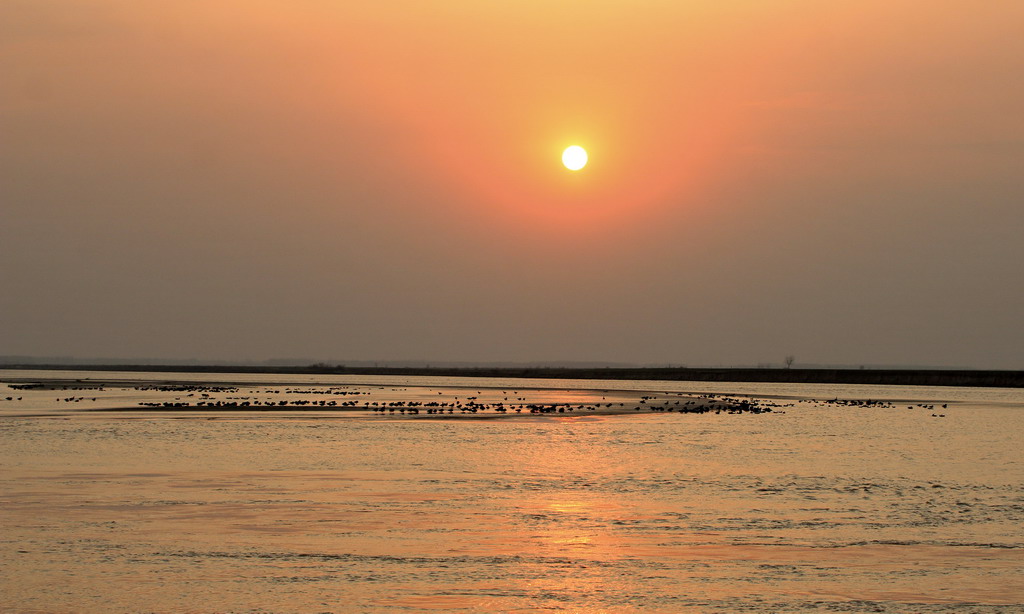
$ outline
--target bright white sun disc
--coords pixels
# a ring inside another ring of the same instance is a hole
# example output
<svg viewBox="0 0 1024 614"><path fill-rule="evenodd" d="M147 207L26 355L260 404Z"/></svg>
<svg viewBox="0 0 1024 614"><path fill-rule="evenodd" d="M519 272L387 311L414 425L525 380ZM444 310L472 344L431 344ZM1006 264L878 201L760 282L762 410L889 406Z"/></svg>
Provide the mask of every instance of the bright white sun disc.
<svg viewBox="0 0 1024 614"><path fill-rule="evenodd" d="M562 158L563 165L569 170L576 171L581 169L587 164L588 158L587 152L580 146L574 145L567 148L563 151Z"/></svg>

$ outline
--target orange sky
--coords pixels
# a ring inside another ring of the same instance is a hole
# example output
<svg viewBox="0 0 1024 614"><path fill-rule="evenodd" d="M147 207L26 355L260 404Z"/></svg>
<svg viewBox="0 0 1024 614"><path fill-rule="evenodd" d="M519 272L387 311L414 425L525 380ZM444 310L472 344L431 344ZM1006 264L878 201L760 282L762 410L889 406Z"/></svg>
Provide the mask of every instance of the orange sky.
<svg viewBox="0 0 1024 614"><path fill-rule="evenodd" d="M757 361L792 352L829 359L821 331L875 327L885 340L930 309L942 283L1004 297L1005 287L978 285L982 270L1012 276L1020 250L1000 237L1021 224L1024 69L1024 4L1014 0L984 2L865 1L577 2L172 2L17 0L0 7L0 191L17 224L8 227L5 257L34 265L8 274L10 284L39 299L10 300L9 309L43 328L64 314L51 305L62 283L42 293L34 280L49 275L117 296L139 296L132 254L149 247L190 249L171 276L193 289L221 296L206 313L138 303L153 319L129 317L149 342L109 346L104 352L212 355L221 350L200 338L180 348L158 331L228 319L236 296L258 297L261 270L279 273L289 288L330 301L349 299L347 317L374 334L341 333L310 352L324 357L352 338L351 357L427 358L469 318L475 322L465 338L500 329L488 347L456 343L452 359L581 357L699 362L705 348L736 346L711 361ZM968 303L927 320L890 358L911 363L945 351L943 361L958 362L954 339L923 352L962 318L981 319ZM302 353L287 337L320 340L314 332L280 316L287 304L273 303L253 312L252 326L281 331L276 339L239 346L244 356ZM869 291L909 288L898 307L864 316L816 298L822 283ZM619 298L564 339L554 335L606 290L620 297L640 288L648 291L650 330L618 325L635 307ZM434 287L471 289L481 302L470 317L444 302L422 313L394 308L393 297ZM770 334L758 327L764 316L736 307L739 287L762 289L781 304ZM967 240L968 256L952 262L931 243L894 248L923 225L936 241ZM532 304L565 286L573 278L574 309L543 316ZM720 332L681 334L677 345L658 334L682 312ZM591 163L579 174L565 171L558 159L570 143L587 147ZM120 329L113 319L63 351L55 340L51 351L84 352ZM79 323L104 322L108 299L94 298ZM995 328L977 331L976 358L1001 341ZM1013 299L985 313L1003 328L1011 326ZM489 278L513 279L533 291L506 296ZM313 310L318 327L332 322L330 312L313 302L289 308ZM834 360L872 361L870 344ZM499 324L513 314L531 314L510 330ZM295 273L310 257L330 263ZM31 334L11 344L32 354ZM693 301L693 287L722 299ZM477 315L483 305L501 305L491 318ZM278 246L254 255L250 241ZM532 335L561 339L529 346ZM387 338L396 328L413 342ZM506 354L488 348L522 344ZM715 252L715 264L693 257ZM1005 348L1001 362L1020 356ZM665 288L665 276L684 280Z"/></svg>

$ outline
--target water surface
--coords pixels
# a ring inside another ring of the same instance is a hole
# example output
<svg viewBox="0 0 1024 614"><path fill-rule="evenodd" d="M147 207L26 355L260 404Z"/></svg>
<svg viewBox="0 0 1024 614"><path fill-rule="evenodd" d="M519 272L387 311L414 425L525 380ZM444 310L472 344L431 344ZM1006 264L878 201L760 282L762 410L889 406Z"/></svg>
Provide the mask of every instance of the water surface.
<svg viewBox="0 0 1024 614"><path fill-rule="evenodd" d="M1019 443L1024 427L1024 396L1016 390L721 383L381 378L5 371L0 380L48 378L131 380L131 385L99 391L0 389L0 523L0 611L311 612L445 611L694 612L1015 612L1024 610L1024 458ZM367 392L360 399L518 396L549 402L629 401L658 392L747 394L774 405L772 413L518 415L495 419L404 418L367 412L177 412L109 413L84 410L156 401L183 393L133 388L184 378L210 387L232 381L236 390L208 393L212 396L303 395L322 401L326 389ZM866 407L821 402L834 399L891 400Z"/></svg>

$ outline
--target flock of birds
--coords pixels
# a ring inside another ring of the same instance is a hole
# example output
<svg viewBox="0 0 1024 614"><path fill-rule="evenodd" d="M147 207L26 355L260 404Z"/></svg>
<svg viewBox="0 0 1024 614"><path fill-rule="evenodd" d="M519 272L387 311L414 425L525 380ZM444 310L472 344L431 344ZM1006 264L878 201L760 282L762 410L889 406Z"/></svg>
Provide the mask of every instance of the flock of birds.
<svg viewBox="0 0 1024 614"><path fill-rule="evenodd" d="M53 400L60 404L102 400L102 396L91 395L112 390L131 390L142 394L165 393L172 398L160 400L141 400L134 402L137 408L178 410L265 411L283 411L295 408L332 411L345 410L365 411L380 416L416 416L421 414L435 416L492 414L497 416L514 414L549 415L584 413L676 412L681 413L763 413L773 411L769 406L749 399L735 399L714 394L688 395L681 393L668 393L623 400L623 392L604 391L607 395L619 394L611 399L604 395L598 399L591 393L581 392L581 397L594 397L585 401L574 402L542 400L551 391L535 390L532 395L516 390L478 390L476 396L458 396L452 392L435 391L441 398L430 400L395 399L408 389L377 387L373 393L369 387L355 389L345 386L306 388L289 387L243 390L237 386L186 384L144 385L63 385L25 384L18 387L25 389L75 391L92 393L87 395L58 396Z"/></svg>
<svg viewBox="0 0 1024 614"><path fill-rule="evenodd" d="M577 402L531 400L516 390L478 390L476 396L461 396L435 391L444 398L434 400L386 399L401 395L408 389L363 386L299 387L252 389L243 394L239 386L223 385L176 384L127 386L95 384L77 385L9 384L11 390L42 390L87 391L93 394L56 397L56 403L78 403L88 400L96 402L99 397L91 395L111 389L129 389L142 393L173 393L173 400L137 401L137 407L164 409L281 411L293 408L360 411L388 417L425 415L438 416L493 414L498 415L520 414L541 415L587 413L614 413L649 412L755 414L772 412L783 413L779 408L795 405L710 393L698 394L664 393L623 400L623 391L602 391L608 395L620 395L611 401L605 396ZM819 405L855 408L896 409L897 401L872 399L843 399L808 400ZM916 403L905 407L929 410L932 417L945 418L946 413L937 413L935 403ZM0 400L21 401L23 396L6 396ZM542 397L550 391L534 390L534 395ZM947 403L938 406L945 410ZM417 390L421 396L425 389Z"/></svg>
<svg viewBox="0 0 1024 614"><path fill-rule="evenodd" d="M495 415L522 414L562 414L580 412L625 413L632 411L638 412L719 413L763 413L772 411L769 407L747 399L734 399L708 394L684 399L644 396L637 402L610 402L603 396L600 402L531 402L524 396L515 396L510 400L508 391L502 391L503 399L492 402L481 401L479 396L469 396L464 399L456 395L446 400L400 400L277 398L259 398L255 396L239 396L217 399L212 396L216 393L238 393L238 389L227 389L198 386L164 387L137 388L137 389L180 392L185 394L168 401L141 401L137 404L142 407L174 409L199 408L229 410L260 409L266 410L295 408L360 410L383 416L446 415L466 415L490 413ZM335 387L320 389L284 389L284 395L316 395L339 396L373 395L369 392ZM282 395L282 390L263 390L264 394ZM512 390L511 395L519 395L519 391ZM394 393L404 389L393 389L389 391Z"/></svg>
<svg viewBox="0 0 1024 614"><path fill-rule="evenodd" d="M429 415L453 414L457 411L461 414L475 414L491 411L497 414L506 414L510 411L519 414L526 412L530 414L559 414L581 412L596 412L603 408L605 412L620 413L628 412L631 405L633 411L695 413L720 412L737 413L760 413L772 410L745 400L734 405L727 403L702 403L691 399L683 403L678 399L673 404L669 399L658 405L646 403L656 397L642 397L639 403L612 402L596 403L516 403L507 405L503 402L489 403L479 403L472 397L463 402L458 399L448 402L397 401L387 402L373 402L368 407L374 413L383 414L417 415L422 411Z"/></svg>
<svg viewBox="0 0 1024 614"><path fill-rule="evenodd" d="M812 401L820 404L836 406L867 408L872 408L895 409L897 406L895 401L887 400L857 400L833 398L821 401ZM930 417L946 418L946 414L942 413L933 413L937 404L919 403L912 405L907 405L906 409L922 408L933 412ZM943 403L940 408L946 409L949 404Z"/></svg>
<svg viewBox="0 0 1024 614"><path fill-rule="evenodd" d="M228 397L222 400L215 399L213 394L238 394L240 389L232 387L189 386L160 386L162 387L135 388L139 390L154 390L179 392L183 393L187 400L177 397L172 401L153 402L143 401L137 404L144 407L174 408L241 409L249 408L282 409L293 407L352 408L358 407L359 400L340 401L336 399L261 399L249 396L237 397ZM319 395L352 396L370 394L366 392L335 388L325 389L285 389L284 394ZM264 390L263 394L279 395L283 392L278 390Z"/></svg>

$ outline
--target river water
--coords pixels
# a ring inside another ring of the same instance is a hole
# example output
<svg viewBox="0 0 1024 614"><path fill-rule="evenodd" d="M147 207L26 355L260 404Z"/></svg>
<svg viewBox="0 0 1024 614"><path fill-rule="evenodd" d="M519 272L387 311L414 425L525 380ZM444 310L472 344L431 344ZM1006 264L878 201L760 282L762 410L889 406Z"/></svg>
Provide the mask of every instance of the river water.
<svg viewBox="0 0 1024 614"><path fill-rule="evenodd" d="M871 612L1024 612L1024 390L676 382L0 371L0 611L23 612ZM774 409L766 413L592 412L539 415L409 417L308 406L278 411L171 410L138 405L186 399L359 399L363 403L462 398L574 404L622 403L628 409L645 396L687 399L679 393L747 395ZM861 407L839 403L842 399L885 401ZM14 388L29 382L46 382L42 388Z"/></svg>

